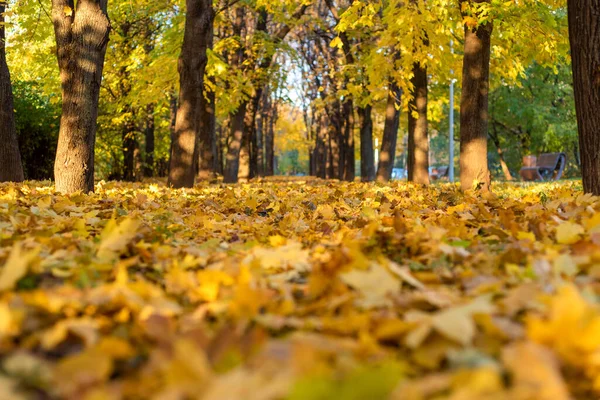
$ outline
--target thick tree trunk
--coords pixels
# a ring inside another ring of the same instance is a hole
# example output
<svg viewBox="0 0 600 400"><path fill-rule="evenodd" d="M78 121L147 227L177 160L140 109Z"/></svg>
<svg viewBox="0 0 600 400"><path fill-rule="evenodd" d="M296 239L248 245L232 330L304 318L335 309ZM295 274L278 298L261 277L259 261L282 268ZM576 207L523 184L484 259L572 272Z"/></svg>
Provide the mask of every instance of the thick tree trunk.
<svg viewBox="0 0 600 400"><path fill-rule="evenodd" d="M198 180L206 180L215 178L218 168L216 126L216 106L215 108L216 97L214 92L211 91L202 96L201 102L200 115L199 140L199 163Z"/></svg>
<svg viewBox="0 0 600 400"><path fill-rule="evenodd" d="M52 16L57 45L57 56L60 72L62 91L62 110L55 166L56 191L63 193L70 193L78 191L89 192L94 190L94 151L99 97L104 61L110 30L110 23L107 13L107 0L79 0L75 9L74 0L52 0Z"/></svg>
<svg viewBox="0 0 600 400"><path fill-rule="evenodd" d="M392 171L394 166L400 120L400 111L396 108L396 104L400 104L401 91L395 83L391 83L386 106L384 129L377 173L377 180L380 182L386 182L391 179Z"/></svg>
<svg viewBox="0 0 600 400"><path fill-rule="evenodd" d="M243 143L244 125L244 118L246 114L247 103L245 100L238 108L235 113L231 115L230 121L231 125L231 139L228 148L224 173L224 183L238 183L238 175L240 168L240 154Z"/></svg>
<svg viewBox="0 0 600 400"><path fill-rule="evenodd" d="M230 138L225 162L224 179L224 183L237 183L240 170L240 155L243 154L243 146L247 143L247 138L245 138L246 132L244 132L245 116L248 104L247 100L243 100L238 106L234 113L230 117ZM244 57L245 49L242 36L242 32L245 26L245 7L239 6L235 11L235 17L233 25L233 35L239 42L239 47L232 56L230 64L232 68L241 68Z"/></svg>
<svg viewBox="0 0 600 400"><path fill-rule="evenodd" d="M491 21L474 28L465 25L465 39L460 119L460 174L461 186L463 190L477 189L488 192L490 185L490 176L488 165L487 149L489 73L491 42L491 38L493 27ZM474 3L489 2L489 0L462 0L460 5Z"/></svg>
<svg viewBox="0 0 600 400"><path fill-rule="evenodd" d="M177 115L170 162L169 186L176 188L193 187L197 168L199 150L197 144L199 134L204 85L204 72L208 60L206 52L212 39L214 13L211 0L186 0L186 17L184 37L178 69L179 68L180 82L179 105Z"/></svg>
<svg viewBox="0 0 600 400"><path fill-rule="evenodd" d="M248 138L248 175L239 177L243 179L255 177L258 173L259 168L258 163L259 143L256 124L260 103L264 89L265 83L263 79L259 79L255 85L255 92L249 102L247 111L249 115L246 116L246 131ZM265 7L261 7L257 16L255 32L259 35L268 35L267 26L268 13ZM258 65L259 70L266 70L271 64L273 55L269 54Z"/></svg>
<svg viewBox="0 0 600 400"><path fill-rule="evenodd" d="M408 158L407 163L408 177L408 181L427 185L430 183L429 176L429 154L428 131L428 117L427 113L428 101L428 81L426 68L421 66L419 62L413 65L413 77L411 81L414 89L412 95L409 106L408 125L409 130L408 137ZM417 117L413 116L416 111Z"/></svg>
<svg viewBox="0 0 600 400"><path fill-rule="evenodd" d="M371 104L366 106L365 108L359 107L358 112L360 124L360 136L361 144L360 142L361 160L361 178L363 182L372 182L375 178L375 166L373 142L373 131L372 108Z"/></svg>
<svg viewBox="0 0 600 400"><path fill-rule="evenodd" d="M198 180L206 180L216 178L218 166L216 128L216 94L211 90L201 97L200 110L200 123L198 135L199 157ZM214 42L214 19L211 18L208 36L208 48L212 50Z"/></svg>
<svg viewBox="0 0 600 400"><path fill-rule="evenodd" d="M15 182L20 182L24 180L24 175L18 143L14 111L14 104L10 73L7 64L5 42L6 37L5 32L5 19L4 14L7 3L1 2L0 5L0 182L10 181Z"/></svg>
<svg viewBox="0 0 600 400"><path fill-rule="evenodd" d="M148 104L146 108L146 117L144 133L145 133L145 154L144 173L146 177L154 177L154 163L155 141L155 118L154 114L155 110L155 104Z"/></svg>
<svg viewBox="0 0 600 400"><path fill-rule="evenodd" d="M568 0L568 13L575 100L579 135L579 146L581 150L581 163L584 191L596 195L600 195L600 2L596 0Z"/></svg>

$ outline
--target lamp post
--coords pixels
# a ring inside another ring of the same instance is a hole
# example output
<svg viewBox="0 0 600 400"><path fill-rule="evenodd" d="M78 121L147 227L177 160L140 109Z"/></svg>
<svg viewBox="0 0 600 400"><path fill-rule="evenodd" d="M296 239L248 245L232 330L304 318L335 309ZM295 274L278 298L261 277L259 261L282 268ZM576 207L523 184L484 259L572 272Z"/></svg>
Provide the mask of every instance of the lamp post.
<svg viewBox="0 0 600 400"><path fill-rule="evenodd" d="M449 165L448 176L450 182L454 182L455 177L454 174L454 86L455 80L453 77L455 71L451 70L450 92L449 107ZM450 44L450 50L453 55L453 42L451 39Z"/></svg>

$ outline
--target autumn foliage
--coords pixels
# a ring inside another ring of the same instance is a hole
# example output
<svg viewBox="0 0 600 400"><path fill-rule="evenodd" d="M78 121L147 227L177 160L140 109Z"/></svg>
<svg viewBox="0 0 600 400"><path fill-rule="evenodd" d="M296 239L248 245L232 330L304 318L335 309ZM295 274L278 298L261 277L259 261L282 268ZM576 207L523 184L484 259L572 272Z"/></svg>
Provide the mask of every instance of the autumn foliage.
<svg viewBox="0 0 600 400"><path fill-rule="evenodd" d="M543 399L596 398L600 393L600 311L595 300L600 276L600 201L582 193L579 184L494 185L494 193L482 198L460 192L457 186L443 184L427 188L399 183L388 185L313 181L267 182L238 186L199 186L191 190L172 191L161 184L98 183L95 194L56 195L52 187L37 183L0 185L0 398L139 399Z"/></svg>

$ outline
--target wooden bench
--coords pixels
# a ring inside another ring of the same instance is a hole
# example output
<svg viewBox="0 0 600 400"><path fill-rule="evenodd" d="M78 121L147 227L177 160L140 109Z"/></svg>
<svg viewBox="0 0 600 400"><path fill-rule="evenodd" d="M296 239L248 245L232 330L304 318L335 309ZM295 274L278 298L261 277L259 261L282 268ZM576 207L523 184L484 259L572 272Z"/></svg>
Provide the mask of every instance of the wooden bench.
<svg viewBox="0 0 600 400"><path fill-rule="evenodd" d="M524 181L542 181L559 180L563 174L566 164L566 154L562 153L547 153L541 155L537 160L533 157L529 156L524 164L526 165L520 170L519 174Z"/></svg>
<svg viewBox="0 0 600 400"><path fill-rule="evenodd" d="M449 166L442 166L437 168L437 172L433 172L431 173L431 177L433 180L437 180L442 178L444 177L448 177L449 170Z"/></svg>

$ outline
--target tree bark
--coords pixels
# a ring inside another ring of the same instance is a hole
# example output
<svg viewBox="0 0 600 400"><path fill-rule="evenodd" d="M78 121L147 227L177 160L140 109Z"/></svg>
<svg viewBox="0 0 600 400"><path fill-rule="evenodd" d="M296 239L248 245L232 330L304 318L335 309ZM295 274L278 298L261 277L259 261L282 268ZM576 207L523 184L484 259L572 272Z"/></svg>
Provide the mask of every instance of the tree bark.
<svg viewBox="0 0 600 400"><path fill-rule="evenodd" d="M408 181L426 185L430 184L429 175L429 153L428 130L428 117L427 113L428 101L428 81L426 68L420 65L420 63L413 63L413 77L411 81L413 86L413 91L409 106L408 125L409 130L408 137L408 158L407 163L408 177ZM417 112L416 119L412 113Z"/></svg>
<svg viewBox="0 0 600 400"><path fill-rule="evenodd" d="M123 127L122 138L122 149L124 158L123 179L125 181L132 182L136 180L135 171L135 154L137 143L134 119L133 113L131 111L130 106L126 112L131 114Z"/></svg>
<svg viewBox="0 0 600 400"><path fill-rule="evenodd" d="M224 141L226 136L224 130L225 123L221 124L217 124L216 128L217 144L217 173L223 176L224 166Z"/></svg>
<svg viewBox="0 0 600 400"><path fill-rule="evenodd" d="M244 119L246 112L247 102L243 101L239 106L235 113L231 115L231 139L228 148L224 173L224 183L238 183L238 175L240 168L240 155L243 142L244 126Z"/></svg>
<svg viewBox="0 0 600 400"><path fill-rule="evenodd" d="M568 0L569 35L570 39L575 100L579 137L579 147L581 151L581 166L584 191L596 195L600 195L600 2L596 0Z"/></svg>
<svg viewBox="0 0 600 400"><path fill-rule="evenodd" d="M246 120L246 132L248 139L248 174L243 173L241 178L246 180L255 177L258 173L258 147L259 143L256 124L260 103L264 89L265 84L264 79L259 77L255 85L255 91L248 104ZM255 36L268 35L267 24L268 14L266 8L262 7L258 11L255 30ZM265 57L258 65L259 70L265 70L270 67L273 57L273 53Z"/></svg>
<svg viewBox="0 0 600 400"><path fill-rule="evenodd" d="M264 104L265 100L264 91L263 95L259 104L260 112L257 113L256 122L256 175L260 177L264 176L265 171L264 158L264 141L265 119L265 108Z"/></svg>
<svg viewBox="0 0 600 400"><path fill-rule="evenodd" d="M246 102L246 111L243 119L244 125L239 158L238 182L248 182L253 176L253 154L254 126L256 113L254 112L255 106L253 98L251 102Z"/></svg>
<svg viewBox="0 0 600 400"><path fill-rule="evenodd" d="M265 159L266 163L265 168L265 176L273 176L275 172L275 157L274 153L275 131L275 125L277 121L278 117L277 103L270 100L270 108L268 122L268 126L265 137Z"/></svg>
<svg viewBox="0 0 600 400"><path fill-rule="evenodd" d="M144 133L145 135L145 160L144 173L146 177L154 177L154 170L155 134L155 118L154 114L155 110L155 105L152 103L147 105L146 110L146 117Z"/></svg>
<svg viewBox="0 0 600 400"><path fill-rule="evenodd" d="M159 176L164 177L168 177L170 174L170 156L172 152L175 135L176 116L178 109L178 100L176 95L173 89L169 95L169 124L170 142L169 153L168 159L161 159L159 165L160 163L159 172Z"/></svg>
<svg viewBox="0 0 600 400"><path fill-rule="evenodd" d="M390 83L390 88L387 99L384 129L377 173L377 181L382 182L386 182L391 179L392 171L394 166L400 120L400 111L396 109L396 104L400 104L401 91L395 83Z"/></svg>
<svg viewBox="0 0 600 400"><path fill-rule="evenodd" d="M5 26L5 15L6 3L2 2L0 4L0 182L12 181L13 182L20 182L24 180L24 175L18 143L14 110L14 104L10 73L7 65L5 39L6 41Z"/></svg>
<svg viewBox="0 0 600 400"><path fill-rule="evenodd" d="M374 152L373 143L373 130L372 109L372 105L368 105L364 108L360 107L358 109L358 113L360 124L360 132L361 170L361 180L364 182L370 182L374 180L376 171L375 170Z"/></svg>
<svg viewBox="0 0 600 400"><path fill-rule="evenodd" d="M230 131L231 137L229 142L224 173L224 183L237 183L240 169L240 155L246 140L244 129L245 116L247 107L247 100L242 100L235 111L230 117L230 122L231 126ZM239 6L236 10L233 26L233 35L239 42L239 46L233 55L230 64L232 68L240 68L244 58L245 49L242 40L242 32L245 26L245 7Z"/></svg>
<svg viewBox="0 0 600 400"><path fill-rule="evenodd" d="M94 152L99 96L105 55L111 26L107 13L107 0L79 0L75 9L74 0L52 0L52 16L57 46L57 56L60 72L62 91L62 109L55 167L56 191L63 193L70 193L79 191L90 192L94 190Z"/></svg>
<svg viewBox="0 0 600 400"><path fill-rule="evenodd" d="M204 72L208 60L206 51L211 42L214 13L211 0L186 0L186 17L184 37L181 55L179 61L180 88L178 108L170 162L170 171L168 184L174 188L193 187L197 168L199 148L196 144L199 134L204 85Z"/></svg>
<svg viewBox="0 0 600 400"><path fill-rule="evenodd" d="M348 99L343 105L344 113L344 143L345 147L344 154L344 162L343 179L350 182L354 181L356 173L355 172L355 154L354 131L354 123L355 119L354 114L354 105L352 99Z"/></svg>
<svg viewBox="0 0 600 400"><path fill-rule="evenodd" d="M199 163L198 180L204 180L216 178L218 168L216 126L216 97L214 92L211 91L202 96L200 115L199 144Z"/></svg>
<svg viewBox="0 0 600 400"><path fill-rule="evenodd" d="M465 25L465 35L460 120L460 174L461 186L463 190L477 189L483 191L489 191L491 179L488 164L487 149L489 73L491 41L493 26L489 21L474 28ZM465 3L476 3L489 2L489 0L461 0L461 6Z"/></svg>
<svg viewBox="0 0 600 400"><path fill-rule="evenodd" d="M327 120L326 115L323 111L320 116L319 121L317 127L317 131L315 149L315 175L319 178L325 179L327 176L327 143L326 145L327 137Z"/></svg>
<svg viewBox="0 0 600 400"><path fill-rule="evenodd" d="M513 179L507 164L504 157L504 153L502 149L500 144L500 140L497 134L494 124L492 124L492 128L490 132L490 137L497 149L499 159L504 176L507 181L512 181Z"/></svg>
<svg viewBox="0 0 600 400"><path fill-rule="evenodd" d="M214 91L210 90L201 96L200 110L200 123L198 135L199 157L199 161L198 180L206 180L216 178L218 166L216 127L216 96ZM211 18L208 36L208 48L212 50L214 42L214 19Z"/></svg>

